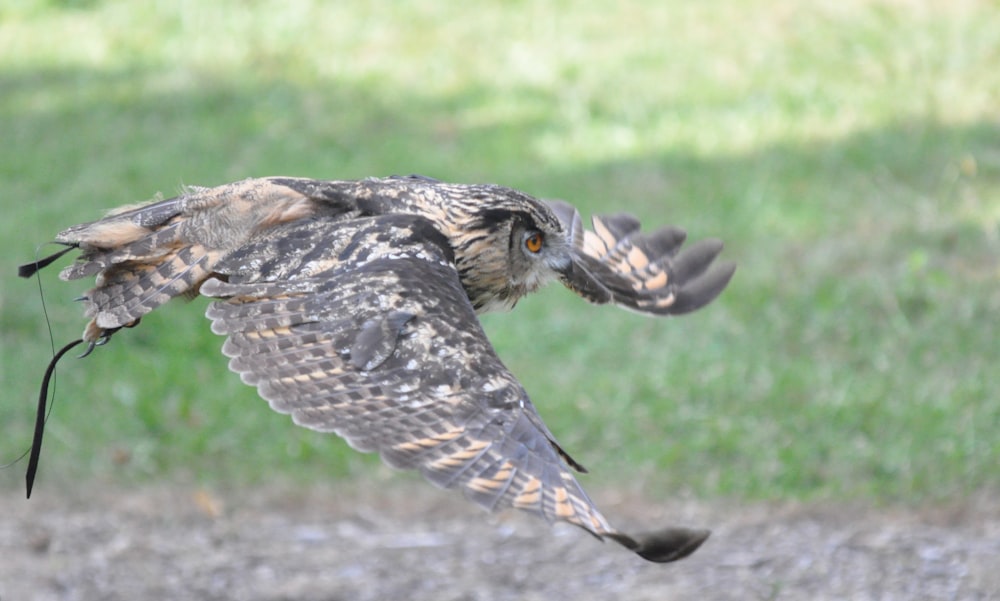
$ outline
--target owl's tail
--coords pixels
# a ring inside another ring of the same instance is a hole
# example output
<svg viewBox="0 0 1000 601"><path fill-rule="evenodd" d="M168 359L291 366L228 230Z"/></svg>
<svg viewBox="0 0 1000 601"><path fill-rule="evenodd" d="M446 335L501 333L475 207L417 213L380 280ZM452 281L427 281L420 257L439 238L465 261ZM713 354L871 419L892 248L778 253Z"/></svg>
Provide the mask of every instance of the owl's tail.
<svg viewBox="0 0 1000 601"><path fill-rule="evenodd" d="M57 235L54 241L68 247L45 258L19 267L19 275L28 278L74 248L81 251L77 261L59 273L62 280L72 280L95 275L96 285L80 299L85 302L85 316L91 318L81 338L90 344L107 339L120 328L136 325L141 317L173 298L196 296L202 283L212 275L214 267L225 254L245 244L262 230L314 214L318 210L314 199L286 185L293 180L248 179L214 188L191 188L178 197L117 210L102 219L68 228Z"/></svg>

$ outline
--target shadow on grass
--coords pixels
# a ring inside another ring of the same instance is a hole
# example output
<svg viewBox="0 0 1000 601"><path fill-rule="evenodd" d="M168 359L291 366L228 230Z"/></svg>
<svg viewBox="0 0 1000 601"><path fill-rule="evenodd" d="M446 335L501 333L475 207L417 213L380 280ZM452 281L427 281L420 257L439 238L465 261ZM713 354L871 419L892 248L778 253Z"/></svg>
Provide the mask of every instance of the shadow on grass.
<svg viewBox="0 0 1000 601"><path fill-rule="evenodd" d="M332 179L416 172L455 181L497 181L541 196L566 197L587 211L631 210L650 222L677 222L697 237L722 237L741 268L730 290L701 317L678 320L651 333L649 322L611 312L600 312L603 327L581 327L599 314L550 294L487 326L567 446L618 449L617 459L667 473L665 482L712 494L762 496L936 496L1000 485L1000 468L991 440L1000 421L1000 402L988 393L986 372L997 363L998 257L996 197L1000 182L1000 124L897 123L833 140L774 145L740 155L705 156L669 151L619 162L552 167L538 151L541 135L561 135L549 119L555 100L535 89L518 90L515 110L499 111L491 89L472 89L446 97L402 97L387 83L299 85L268 77L242 80L219 73L66 71L0 73L0 126L8 142L0 150L0 176L10 212L0 231L15 246L0 266L7 274L63 226L97 217L97 210L176 191L183 184L212 185L249 176L286 174ZM236 482L292 472L308 479L371 467L336 440L289 427L286 418L249 410L256 397L222 369L219 343L193 309L175 303L80 367L68 362L61 394L74 398L56 409L46 464L56 475L78 473L86 464L99 474L114 465L136 479L171 470L209 480L230 469ZM3 385L11 401L0 408L4 440L27 442L35 378L48 352L33 285L8 278L0 289ZM67 338L81 324L64 288L49 279L47 285L59 338ZM564 374L551 374L552 357L569 357Z"/></svg>

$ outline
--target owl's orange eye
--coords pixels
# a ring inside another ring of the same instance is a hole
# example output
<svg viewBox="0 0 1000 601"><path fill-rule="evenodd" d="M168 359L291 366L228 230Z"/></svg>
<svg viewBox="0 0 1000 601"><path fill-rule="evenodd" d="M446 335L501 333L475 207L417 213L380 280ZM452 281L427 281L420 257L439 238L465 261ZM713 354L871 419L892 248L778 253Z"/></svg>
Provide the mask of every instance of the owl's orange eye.
<svg viewBox="0 0 1000 601"><path fill-rule="evenodd" d="M532 253L537 253L542 249L544 238L543 234L539 232L531 233L525 240L524 243L525 248Z"/></svg>

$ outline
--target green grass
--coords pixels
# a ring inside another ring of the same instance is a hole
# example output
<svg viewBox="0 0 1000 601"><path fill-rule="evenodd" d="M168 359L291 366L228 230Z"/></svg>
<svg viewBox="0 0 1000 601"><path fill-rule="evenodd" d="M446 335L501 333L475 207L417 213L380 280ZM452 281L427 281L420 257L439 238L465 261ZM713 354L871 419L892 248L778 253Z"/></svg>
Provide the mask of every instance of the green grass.
<svg viewBox="0 0 1000 601"><path fill-rule="evenodd" d="M593 470L587 485L633 482L647 492L715 497L939 502L1000 489L1000 105L1000 15L989 2L844 2L813 7L791 2L482 3L470 9L446 2L411 2L377 10L362 3L278 1L149 3L13 1L0 6L0 236L8 247L1 263L0 461L13 458L29 444L38 379L51 351L35 283L14 278L15 267L64 226L96 218L103 209L176 192L184 184L212 185L259 174L344 178L418 172L448 180L501 182L540 196L567 198L588 212L629 210L651 225L670 222L687 228L692 239L719 236L740 268L728 290L710 308L680 319L659 321L584 303L556 288L525 300L514 313L485 319L491 337L565 447ZM229 373L198 302L172 303L85 360L63 364L41 469L41 487L92 479L127 483L169 478L240 484L282 477L310 481L369 472L376 462L350 451L340 440L293 427ZM86 285L59 283L53 270L42 278L57 343L75 337L84 323L71 301ZM20 491L23 464L0 473L3 491Z"/></svg>

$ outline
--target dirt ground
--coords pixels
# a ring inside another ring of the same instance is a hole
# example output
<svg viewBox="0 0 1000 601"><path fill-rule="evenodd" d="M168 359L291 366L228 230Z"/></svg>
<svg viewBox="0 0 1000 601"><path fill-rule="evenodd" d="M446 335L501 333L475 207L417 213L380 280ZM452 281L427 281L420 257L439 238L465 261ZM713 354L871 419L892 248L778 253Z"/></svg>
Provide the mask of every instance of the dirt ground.
<svg viewBox="0 0 1000 601"><path fill-rule="evenodd" d="M250 491L221 493L180 486L174 490L84 491L36 490L32 501L6 490L0 500L0 601L55 600L245 599L250 600L492 600L631 599L1000 599L1000 503L977 501L946 509L911 511L801 505L714 505L688 501L658 505L611 494L593 495L611 521L626 531L677 524L712 527L713 537L690 558L666 566L648 563L614 544L600 542L579 531L508 511L493 517L462 501L460 496L407 482L288 492Z"/></svg>

